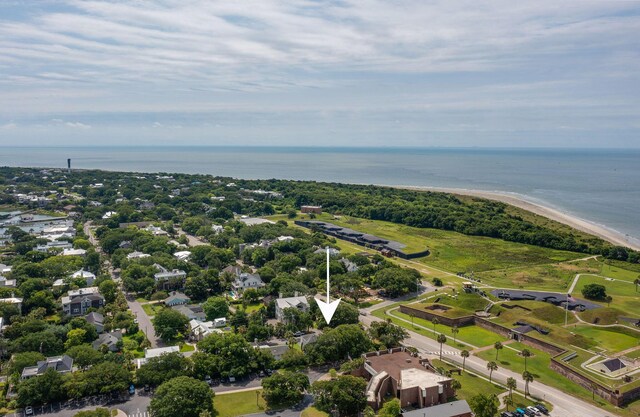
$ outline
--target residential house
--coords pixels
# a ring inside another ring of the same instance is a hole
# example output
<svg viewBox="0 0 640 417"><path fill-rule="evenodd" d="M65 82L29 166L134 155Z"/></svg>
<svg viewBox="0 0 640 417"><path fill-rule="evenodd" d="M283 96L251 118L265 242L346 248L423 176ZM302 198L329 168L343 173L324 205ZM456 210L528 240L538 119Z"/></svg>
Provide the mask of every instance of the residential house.
<svg viewBox="0 0 640 417"><path fill-rule="evenodd" d="M311 213L316 214L322 214L322 206L302 205L301 208L301 212L305 214Z"/></svg>
<svg viewBox="0 0 640 417"><path fill-rule="evenodd" d="M85 256L87 252L86 250L82 249L64 249L62 253L62 256Z"/></svg>
<svg viewBox="0 0 640 417"><path fill-rule="evenodd" d="M286 345L257 345L253 347L256 348L260 348L258 349L269 351L273 356L276 360L280 360L284 354L290 350L289 346L285 344Z"/></svg>
<svg viewBox="0 0 640 417"><path fill-rule="evenodd" d="M168 233L161 228L162 227L155 226L151 224L143 229L151 233L155 236L167 235Z"/></svg>
<svg viewBox="0 0 640 417"><path fill-rule="evenodd" d="M61 355L63 356L48 357L44 360L37 362L37 365L24 368L21 375L21 379L26 379L44 374L48 369L52 369L59 373L67 373L73 371L73 358L67 355Z"/></svg>
<svg viewBox="0 0 640 417"><path fill-rule="evenodd" d="M65 279L60 278L62 279L57 279L53 282L52 287L55 289L59 289L64 287L68 285L68 284Z"/></svg>
<svg viewBox="0 0 640 417"><path fill-rule="evenodd" d="M95 274L92 273L83 269L82 269L78 271L77 271L70 276L71 279L76 279L80 278L85 280L87 286L92 286L96 278Z"/></svg>
<svg viewBox="0 0 640 417"><path fill-rule="evenodd" d="M96 350L100 350L103 345L106 346L107 350L111 352L118 352L120 349L119 344L122 340L122 335L121 331L112 331L114 332L104 333L100 334L98 338L92 344L92 348Z"/></svg>
<svg viewBox="0 0 640 417"><path fill-rule="evenodd" d="M190 297L189 297L183 293L179 292L175 292L172 294L163 301L165 305L170 307L174 306L187 304L191 301Z"/></svg>
<svg viewBox="0 0 640 417"><path fill-rule="evenodd" d="M0 275L7 274L11 272L12 271L12 267L4 264L0 264Z"/></svg>
<svg viewBox="0 0 640 417"><path fill-rule="evenodd" d="M305 312L309 311L310 306L308 301L306 297L302 296L298 296L297 294L293 297L287 297L283 298L282 296L275 300L275 305L276 309L275 314L278 321L282 322L286 321L284 310L288 308L295 308L300 311Z"/></svg>
<svg viewBox="0 0 640 417"><path fill-rule="evenodd" d="M213 224L212 227L213 232L216 234L222 233L224 231L224 227L221 225Z"/></svg>
<svg viewBox="0 0 640 417"><path fill-rule="evenodd" d="M0 287L3 288L16 288L17 286L17 281L14 279L9 279L6 277L2 275L0 275Z"/></svg>
<svg viewBox="0 0 640 417"><path fill-rule="evenodd" d="M12 293L12 296L7 298L2 298L0 299L0 303L4 303L13 304L21 311L21 310L23 299L21 298L15 297Z"/></svg>
<svg viewBox="0 0 640 417"><path fill-rule="evenodd" d="M157 286L162 286L162 288L166 290L174 288L181 288L184 286L184 282L186 278L186 272L182 270L174 269L170 271L158 264L153 265L160 271L153 275Z"/></svg>
<svg viewBox="0 0 640 417"><path fill-rule="evenodd" d="M242 273L242 268L238 265L230 265L221 270L220 275L221 276L226 273L229 274L233 275L237 277L238 276Z"/></svg>
<svg viewBox="0 0 640 417"><path fill-rule="evenodd" d="M346 258L343 258L339 260L344 266L348 273L349 272L354 272L358 271L359 268L358 265Z"/></svg>
<svg viewBox="0 0 640 417"><path fill-rule="evenodd" d="M201 306L197 305L178 305L171 307L174 310L179 312L185 316L190 320L196 320L202 322L206 320L206 315L203 310Z"/></svg>
<svg viewBox="0 0 640 417"><path fill-rule="evenodd" d="M102 217L102 219L109 219L116 215L117 213L113 211L107 211Z"/></svg>
<svg viewBox="0 0 640 417"><path fill-rule="evenodd" d="M259 274L254 274L246 273L242 273L232 282L232 288L236 291L242 291L248 288L260 288L265 286L265 284L262 280Z"/></svg>
<svg viewBox="0 0 640 417"><path fill-rule="evenodd" d="M464 400L457 400L459 401L454 401L429 407L407 411L401 413L401 417L426 417L424 416L433 417L472 417L473 414L468 403Z"/></svg>
<svg viewBox="0 0 640 417"><path fill-rule="evenodd" d="M143 358L136 359L137 368L139 368L146 363L149 359L160 356L164 354L173 353L180 353L180 346L170 346L168 347L155 348L149 349L145 349L145 357Z"/></svg>
<svg viewBox="0 0 640 417"><path fill-rule="evenodd" d="M336 256L340 254L340 251L337 249L333 248L329 248L329 255L332 256ZM314 254L326 254L327 251L326 248L320 248L316 250L315 249Z"/></svg>
<svg viewBox="0 0 640 417"><path fill-rule="evenodd" d="M71 249L74 247L70 242L66 241L54 240L42 245L38 245L32 249L35 251L42 252L49 252L49 251L58 249L60 250Z"/></svg>
<svg viewBox="0 0 640 417"><path fill-rule="evenodd" d="M186 251L179 251L173 254L174 257L180 261L187 261L191 255L191 253L192 252L184 250Z"/></svg>
<svg viewBox="0 0 640 417"><path fill-rule="evenodd" d="M151 255L136 251L127 254L126 258L129 260L136 259L140 259L148 257L152 256Z"/></svg>
<svg viewBox="0 0 640 417"><path fill-rule="evenodd" d="M205 322L196 320L190 320L190 340L194 342L200 341L210 334L215 333L222 333L222 331L217 328L214 322L210 321Z"/></svg>
<svg viewBox="0 0 640 417"><path fill-rule="evenodd" d="M85 316L86 321L91 324L96 328L97 333L102 333L104 330L104 317L101 313L95 312L91 312Z"/></svg>
<svg viewBox="0 0 640 417"><path fill-rule="evenodd" d="M99 308L103 306L105 302L104 298L100 293L98 287L88 287L69 291L67 296L62 296L62 307L65 314L73 316L82 316L86 315L88 310L92 308Z"/></svg>
<svg viewBox="0 0 640 417"><path fill-rule="evenodd" d="M367 353L363 355L365 361L361 372L369 382L366 391L368 405L375 409L379 409L387 395L392 395L400 400L400 405L403 409L407 407L422 408L447 403L447 399L453 397L455 392L452 387L452 378L437 374L427 359L423 359L416 355L410 353L403 348L396 348L383 351Z"/></svg>

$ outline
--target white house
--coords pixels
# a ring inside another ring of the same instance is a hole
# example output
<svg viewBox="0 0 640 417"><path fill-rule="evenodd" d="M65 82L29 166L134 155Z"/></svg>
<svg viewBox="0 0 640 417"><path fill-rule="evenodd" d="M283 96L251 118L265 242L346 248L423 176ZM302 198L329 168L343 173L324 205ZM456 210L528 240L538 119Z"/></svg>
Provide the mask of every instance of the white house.
<svg viewBox="0 0 640 417"><path fill-rule="evenodd" d="M64 249L62 253L63 256L85 256L87 252L86 250L82 249Z"/></svg>
<svg viewBox="0 0 640 417"><path fill-rule="evenodd" d="M210 321L206 322L202 322L197 320L190 320L190 339L193 341L199 341L203 339L207 336L213 333L221 333L223 332L215 327L215 322Z"/></svg>
<svg viewBox="0 0 640 417"><path fill-rule="evenodd" d="M21 310L23 299L21 298L16 297L12 295L12 297L0 299L0 303L5 303L12 304L16 305L19 310L21 311Z"/></svg>
<svg viewBox="0 0 640 417"><path fill-rule="evenodd" d="M136 363L138 368L139 368L147 362L147 360L155 357L158 357L164 354L171 353L180 352L180 346L168 346L170 347L165 347L149 349L145 349L145 358L136 359Z"/></svg>
<svg viewBox="0 0 640 417"><path fill-rule="evenodd" d="M9 279L4 276L0 275L0 287L5 288L16 288L18 282L14 279Z"/></svg>
<svg viewBox="0 0 640 417"><path fill-rule="evenodd" d="M179 251L173 254L173 256L179 260L183 261L187 261L191 255L191 253L192 252L184 250L186 251Z"/></svg>
<svg viewBox="0 0 640 417"><path fill-rule="evenodd" d="M116 212L112 211L107 211L102 217L102 219L109 219L117 214Z"/></svg>
<svg viewBox="0 0 640 417"><path fill-rule="evenodd" d="M92 273L83 269L82 269L78 271L77 271L70 276L73 279L82 278L86 280L86 285L88 286L92 286L96 278L95 274Z"/></svg>
<svg viewBox="0 0 640 417"><path fill-rule="evenodd" d="M234 281L232 284L232 288L237 291L242 291L248 288L260 288L265 286L265 284L262 280L259 274L241 273Z"/></svg>
<svg viewBox="0 0 640 417"><path fill-rule="evenodd" d="M152 256L151 255L136 251L130 253L125 257L129 260L134 259L140 259L148 257Z"/></svg>

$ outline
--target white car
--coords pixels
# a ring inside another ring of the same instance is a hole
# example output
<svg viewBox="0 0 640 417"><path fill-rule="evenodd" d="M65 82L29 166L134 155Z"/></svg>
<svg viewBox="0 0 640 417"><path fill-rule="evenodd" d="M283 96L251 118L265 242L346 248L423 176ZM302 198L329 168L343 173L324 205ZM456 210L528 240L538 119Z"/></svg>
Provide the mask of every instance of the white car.
<svg viewBox="0 0 640 417"><path fill-rule="evenodd" d="M533 413L538 416L541 415L541 412L536 408L532 406L528 406L527 409Z"/></svg>
<svg viewBox="0 0 640 417"><path fill-rule="evenodd" d="M29 416L34 415L33 408L31 406L27 406L24 411L25 415Z"/></svg>

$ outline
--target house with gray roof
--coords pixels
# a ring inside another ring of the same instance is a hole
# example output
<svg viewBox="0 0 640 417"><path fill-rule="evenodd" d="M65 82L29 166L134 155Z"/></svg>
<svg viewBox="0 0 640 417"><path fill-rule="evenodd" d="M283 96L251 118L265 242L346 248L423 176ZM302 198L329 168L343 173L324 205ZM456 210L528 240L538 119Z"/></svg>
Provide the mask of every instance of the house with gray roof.
<svg viewBox="0 0 640 417"><path fill-rule="evenodd" d="M92 344L92 348L96 350L100 350L103 345L111 352L116 352L120 350L118 345L122 338L122 333L119 331L112 331L114 332L104 333L100 334L98 338Z"/></svg>
<svg viewBox="0 0 640 417"><path fill-rule="evenodd" d="M102 333L104 330L104 316L101 314L97 312L91 312L85 316L85 320L96 328L97 333Z"/></svg>
<svg viewBox="0 0 640 417"><path fill-rule="evenodd" d="M65 373L72 372L73 368L73 358L67 355L63 355L61 356L49 357L44 360L40 361L34 366L25 367L22 372L21 379L26 379L44 374L48 369L52 369L59 373Z"/></svg>
<svg viewBox="0 0 640 417"><path fill-rule="evenodd" d="M245 273L241 273L234 281L232 284L232 288L237 291L242 291L248 288L260 288L265 286L265 284L261 279L260 275L256 274Z"/></svg>
<svg viewBox="0 0 640 417"><path fill-rule="evenodd" d="M105 299L100 293L98 287L88 287L69 291L67 296L63 296L61 300L63 311L65 314L73 316L82 316L86 315L89 309L93 308L97 309L105 305Z"/></svg>

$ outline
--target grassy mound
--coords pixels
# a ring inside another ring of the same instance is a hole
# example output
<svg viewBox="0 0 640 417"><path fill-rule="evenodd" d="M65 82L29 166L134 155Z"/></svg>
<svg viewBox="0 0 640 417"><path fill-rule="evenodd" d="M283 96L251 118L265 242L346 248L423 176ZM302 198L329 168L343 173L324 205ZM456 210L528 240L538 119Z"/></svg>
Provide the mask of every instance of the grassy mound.
<svg viewBox="0 0 640 417"><path fill-rule="evenodd" d="M614 324L618 322L620 317L626 315L622 311L615 308L609 307L605 307L596 309L589 310L579 313L579 317L583 320L589 323L596 324L606 325L607 324Z"/></svg>

